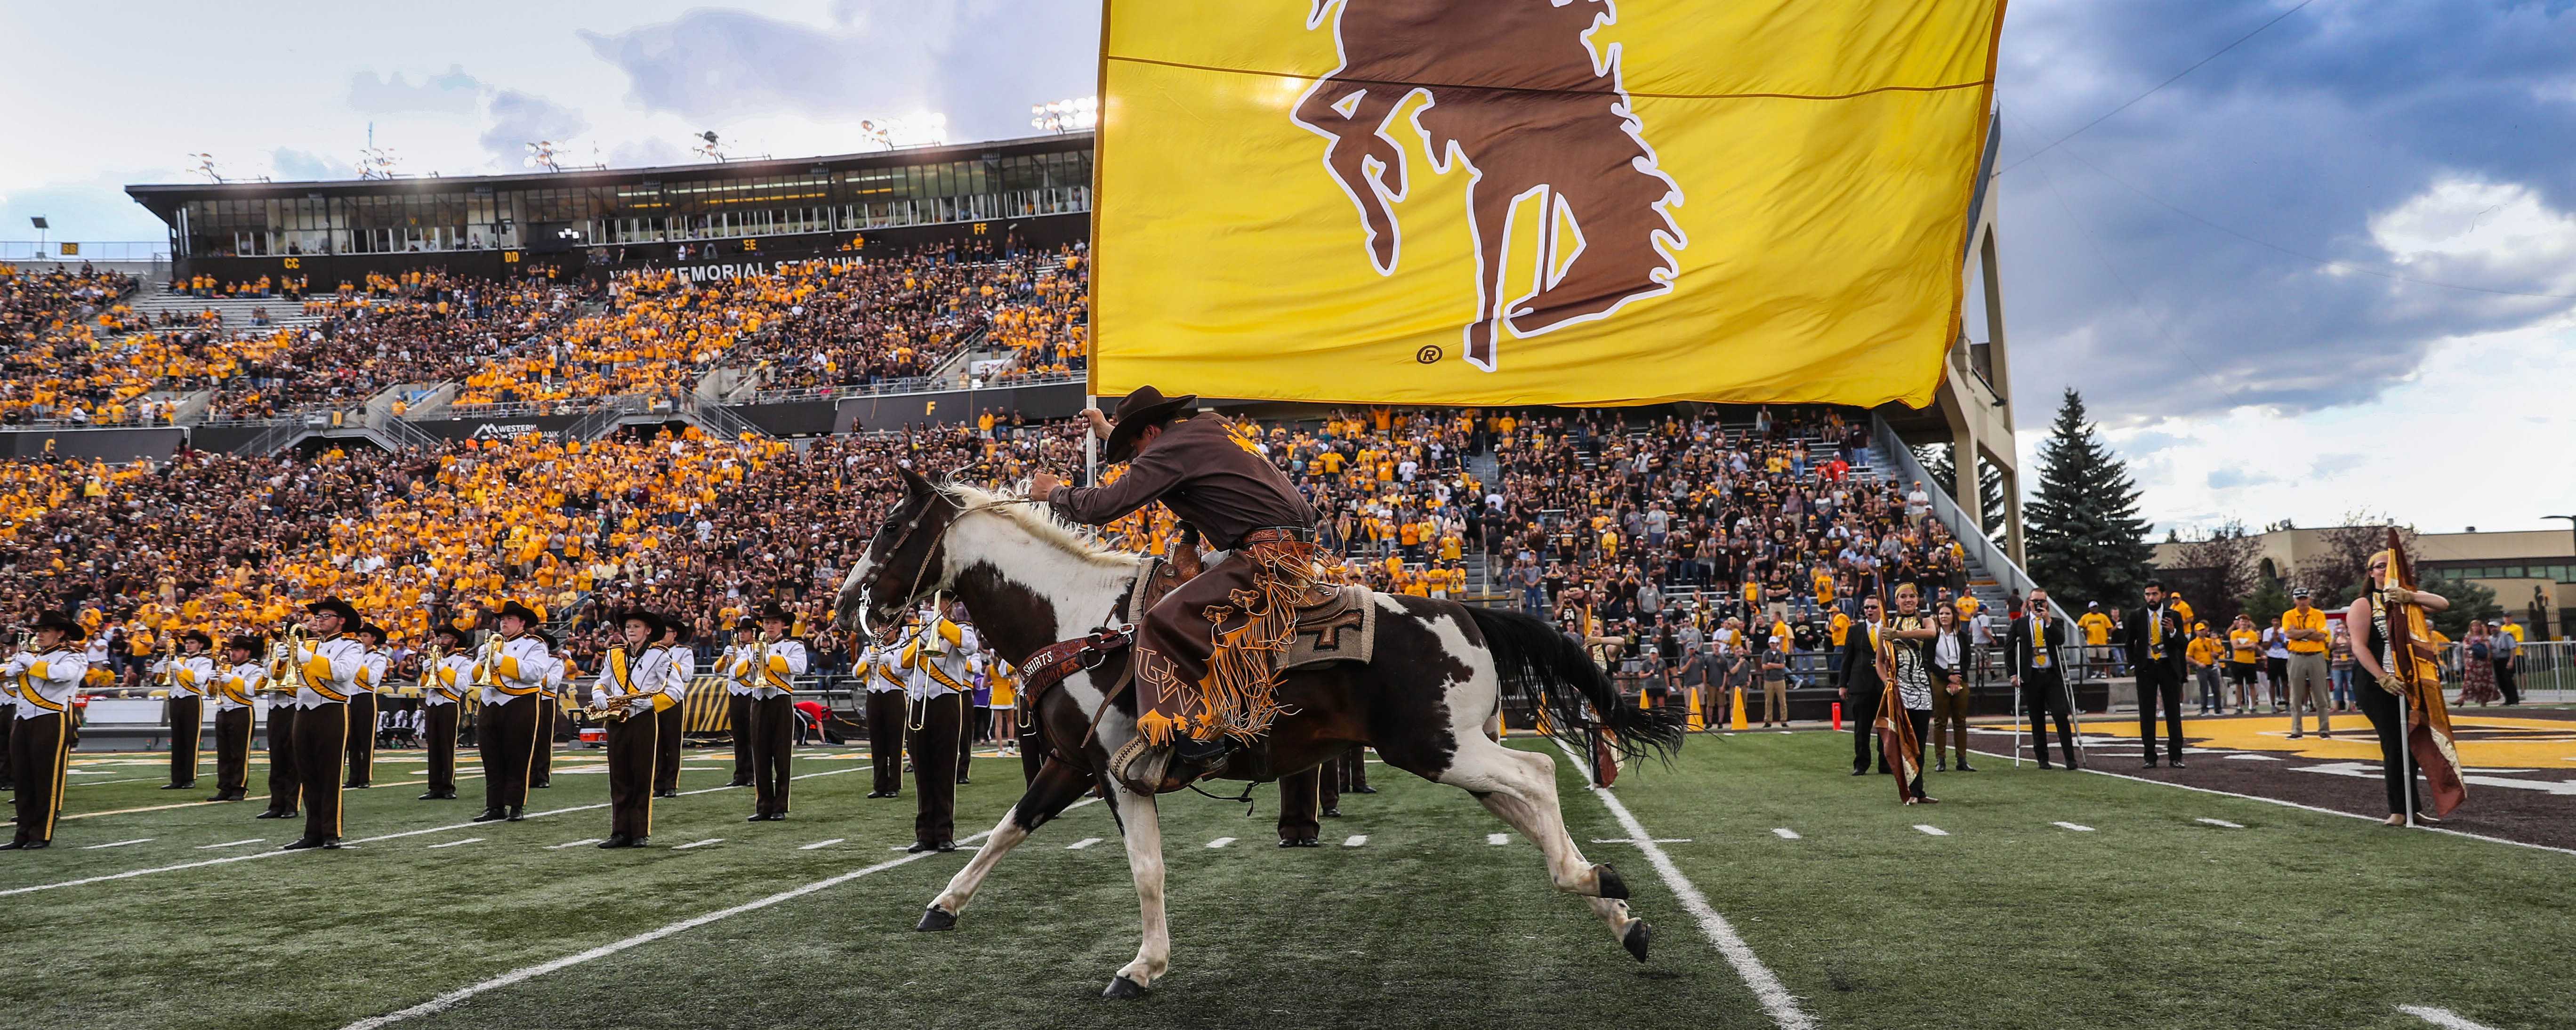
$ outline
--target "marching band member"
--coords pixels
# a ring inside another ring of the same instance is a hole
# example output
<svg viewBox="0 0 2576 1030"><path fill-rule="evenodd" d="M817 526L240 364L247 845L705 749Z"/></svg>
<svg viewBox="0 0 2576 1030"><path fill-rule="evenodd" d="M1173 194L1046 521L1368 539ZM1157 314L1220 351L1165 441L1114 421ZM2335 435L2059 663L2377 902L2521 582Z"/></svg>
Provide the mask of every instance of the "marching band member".
<svg viewBox="0 0 2576 1030"><path fill-rule="evenodd" d="M298 774L294 746L294 734L299 712L294 699L292 659L281 641L265 667L265 681L271 696L266 710L269 804L255 819L295 818L299 815L303 784Z"/></svg>
<svg viewBox="0 0 2576 1030"><path fill-rule="evenodd" d="M16 791L13 769L14 764L9 758L16 720L18 700L15 677L0 676L0 791Z"/></svg>
<svg viewBox="0 0 2576 1030"><path fill-rule="evenodd" d="M436 662L422 668L422 742L428 753L428 789L418 800L447 800L456 798L455 775L457 732L463 697L472 680L474 656L464 648L466 633L444 622L432 632L433 647L441 652Z"/></svg>
<svg viewBox="0 0 2576 1030"><path fill-rule="evenodd" d="M620 620L623 645L608 651L590 695L590 708L608 711L606 753L611 801L611 834L598 848L645 847L650 835L654 765L659 725L658 711L670 707L669 695L662 689L673 649L653 642L668 626L662 617L641 609L627 612Z"/></svg>
<svg viewBox="0 0 2576 1030"><path fill-rule="evenodd" d="M990 673L992 709L996 721L995 736L1022 759L1025 783L1033 783L1048 754L1048 748L1038 724L1034 705L1019 697L1022 678L1018 670L1009 662L994 654Z"/></svg>
<svg viewBox="0 0 2576 1030"><path fill-rule="evenodd" d="M858 657L852 672L866 684L865 712L873 777L869 799L900 796L902 737L906 724L907 675L897 658L905 641L900 639L891 645L868 644Z"/></svg>
<svg viewBox="0 0 2576 1030"><path fill-rule="evenodd" d="M301 672L296 698L298 711L292 749L299 782L304 785L304 835L281 850L342 847L341 766L351 732L349 702L364 674L365 644L347 633L363 624L353 607L335 597L308 606L307 628L314 638L298 646L288 658Z"/></svg>
<svg viewBox="0 0 2576 1030"><path fill-rule="evenodd" d="M538 695L538 715L528 778L528 789L550 789L552 756L566 689L567 678L573 671L571 663L561 652L559 642L550 634L542 630L532 630L530 635L542 643L546 654L555 661L542 682Z"/></svg>
<svg viewBox="0 0 2576 1030"><path fill-rule="evenodd" d="M74 646L88 636L87 630L60 612L46 612L28 627L32 637L29 646L12 657L0 671L7 677L17 700L7 759L15 791L16 827L12 842L0 845L0 850L48 848L62 801L70 737L70 713L75 695L90 666L84 649Z"/></svg>
<svg viewBox="0 0 2576 1030"><path fill-rule="evenodd" d="M670 653L663 677L663 690L671 703L653 713L657 723L654 768L654 793L656 797L676 797L681 763L683 720L687 686L696 675L694 653L686 646L691 636L690 628L677 620L667 620L660 629L660 644Z"/></svg>
<svg viewBox="0 0 2576 1030"><path fill-rule="evenodd" d="M215 721L218 793L207 800L220 802L245 800L247 789L247 766L257 694L267 680L265 663L259 660L265 643L255 636L244 635L231 638L226 645L226 663L213 676L217 706Z"/></svg>
<svg viewBox="0 0 2576 1030"><path fill-rule="evenodd" d="M529 633L539 622L534 612L515 600L506 603L496 618L500 636L486 642L475 672L475 682L482 684L477 738L486 780L486 809L471 821L522 820L538 732L538 693L556 665L542 640Z"/></svg>
<svg viewBox="0 0 2576 1030"><path fill-rule="evenodd" d="M360 673L352 685L347 708L348 723L346 746L347 781L344 789L369 789L372 785L372 765L378 733L378 717L381 710L377 690L383 686L390 659L384 649L386 634L381 626L360 622L349 631L363 647Z"/></svg>
<svg viewBox="0 0 2576 1030"><path fill-rule="evenodd" d="M203 722L203 700L215 684L211 636L200 630L190 630L179 637L180 653L155 664L151 671L163 677L168 686L167 700L171 729L170 782L159 788L165 790L190 789L195 784Z"/></svg>
<svg viewBox="0 0 2576 1030"><path fill-rule="evenodd" d="M804 641L786 635L793 618L774 601L764 607L759 616L760 629L757 639L734 649L733 680L752 683L749 730L757 800L755 813L746 821L784 821L788 808L790 757L793 748L796 713L792 696L792 679L808 670L809 661Z"/></svg>
<svg viewBox="0 0 2576 1030"><path fill-rule="evenodd" d="M908 851L954 851L954 795L962 763L963 706L969 689L966 678L969 659L978 646L973 630L941 615L935 607L927 607L918 614L922 626L902 655L902 663L912 674L907 690L917 713L915 722L907 728L907 742L912 755L918 799L915 842Z"/></svg>
<svg viewBox="0 0 2576 1030"><path fill-rule="evenodd" d="M726 683L727 697L727 724L730 729L734 759L733 776L727 785L733 787L751 786L753 782L753 765L750 720L752 689L758 678L756 672L750 675L728 675ZM758 619L744 616L735 626L737 642L759 631ZM864 680L864 671L858 671Z"/></svg>

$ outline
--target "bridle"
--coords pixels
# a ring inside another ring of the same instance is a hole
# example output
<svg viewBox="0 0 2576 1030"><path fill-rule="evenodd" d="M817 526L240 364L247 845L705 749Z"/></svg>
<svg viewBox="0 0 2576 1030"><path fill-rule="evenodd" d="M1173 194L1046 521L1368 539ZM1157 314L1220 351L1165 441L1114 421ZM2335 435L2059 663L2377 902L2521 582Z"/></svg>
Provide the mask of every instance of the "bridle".
<svg viewBox="0 0 2576 1030"><path fill-rule="evenodd" d="M908 605L919 599L932 564L930 559L951 529L966 516L977 512L1015 504L1043 503L1034 498L1002 498L974 505L962 504L946 490L933 486L931 497L955 510L931 537L900 604ZM922 517L907 520L886 552L890 560L901 552L926 521L930 511L926 506ZM860 588L858 617L861 631L872 639L884 639L871 625L870 613L873 606L872 585L864 585Z"/></svg>

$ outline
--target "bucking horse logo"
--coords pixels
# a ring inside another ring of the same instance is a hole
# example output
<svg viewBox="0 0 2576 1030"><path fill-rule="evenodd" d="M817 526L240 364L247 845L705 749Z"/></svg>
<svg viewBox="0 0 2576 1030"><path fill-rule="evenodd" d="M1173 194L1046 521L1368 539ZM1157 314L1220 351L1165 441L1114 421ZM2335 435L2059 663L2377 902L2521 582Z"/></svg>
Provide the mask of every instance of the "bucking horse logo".
<svg viewBox="0 0 2576 1030"><path fill-rule="evenodd" d="M1468 204L1477 262L1477 315L1464 328L1464 357L1481 370L1494 370L1499 331L1523 338L1610 315L1630 301L1671 292L1685 235L1667 211L1684 199L1678 184L1660 169L1622 81L1619 45L1595 46L1592 34L1617 18L1613 0L1316 0L1306 25L1311 31L1331 20L1341 64L1302 94L1291 120L1329 139L1322 163L1358 208L1370 260L1381 275L1392 275L1401 261L1402 229L1392 206L1407 197L1402 147L1390 132L1395 112L1417 95L1426 99L1410 117L1435 174L1463 165L1469 172ZM1505 256L1520 231L1537 231L1538 255L1530 292L1509 299ZM1515 219L1531 211L1538 225L1524 228Z"/></svg>

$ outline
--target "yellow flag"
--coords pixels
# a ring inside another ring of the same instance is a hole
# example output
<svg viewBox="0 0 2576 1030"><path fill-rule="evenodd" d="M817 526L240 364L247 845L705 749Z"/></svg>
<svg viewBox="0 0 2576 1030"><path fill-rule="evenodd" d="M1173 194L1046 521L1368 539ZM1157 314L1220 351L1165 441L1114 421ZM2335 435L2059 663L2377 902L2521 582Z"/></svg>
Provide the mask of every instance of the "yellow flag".
<svg viewBox="0 0 2576 1030"><path fill-rule="evenodd" d="M1098 173L1094 392L1113 396L1143 385L1224 397L1379 403L1637 403L1673 400L1929 402L1956 331L1970 208L1987 125L2001 0L1617 0L1110 0L1104 43Z"/></svg>

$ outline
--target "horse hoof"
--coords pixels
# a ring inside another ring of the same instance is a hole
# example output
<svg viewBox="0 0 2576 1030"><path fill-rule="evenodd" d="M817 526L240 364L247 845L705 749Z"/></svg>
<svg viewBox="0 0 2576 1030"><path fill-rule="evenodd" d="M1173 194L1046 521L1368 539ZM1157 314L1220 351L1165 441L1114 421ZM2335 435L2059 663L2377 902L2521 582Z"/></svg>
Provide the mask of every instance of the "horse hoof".
<svg viewBox="0 0 2576 1030"><path fill-rule="evenodd" d="M1622 945L1636 960L1642 963L1648 959L1648 948L1653 932L1649 924L1642 920L1635 920L1622 936Z"/></svg>
<svg viewBox="0 0 2576 1030"><path fill-rule="evenodd" d="M1111 983L1102 994L1103 1000L1130 1000L1144 997L1148 992L1148 988L1133 981L1122 975L1114 976Z"/></svg>
<svg viewBox="0 0 2576 1030"><path fill-rule="evenodd" d="M956 924L957 916L934 905L926 910L916 927L917 932L951 931Z"/></svg>
<svg viewBox="0 0 2576 1030"><path fill-rule="evenodd" d="M1604 899L1617 900L1627 900L1630 896L1624 881L1610 864L1605 863L1594 866L1598 885L1597 896Z"/></svg>

